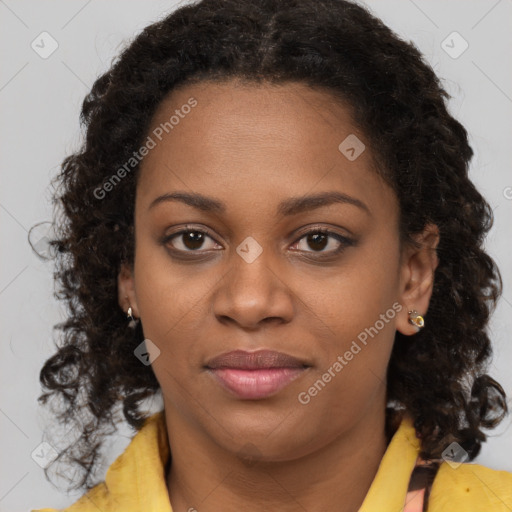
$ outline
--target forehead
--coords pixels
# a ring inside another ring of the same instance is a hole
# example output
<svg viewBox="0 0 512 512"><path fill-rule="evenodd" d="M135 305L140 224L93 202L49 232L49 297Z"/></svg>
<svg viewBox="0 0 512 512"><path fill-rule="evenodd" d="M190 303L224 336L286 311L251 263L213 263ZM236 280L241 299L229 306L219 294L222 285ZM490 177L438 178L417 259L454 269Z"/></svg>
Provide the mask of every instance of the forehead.
<svg viewBox="0 0 512 512"><path fill-rule="evenodd" d="M251 84L231 81L223 83L204 82L184 87L172 92L162 101L154 115L147 134L155 144L141 162L136 202L147 206L156 195L177 190L193 191L220 198L227 204L250 198L261 206L269 207L287 197L329 190L335 190L358 197L365 196L375 209L379 203L393 202L394 198L389 188L373 170L371 149L364 136L353 123L349 107L326 92L297 83L279 84ZM355 147L357 158L347 158L354 154L346 153L347 146ZM392 204L383 204L383 208L391 208Z"/></svg>
<svg viewBox="0 0 512 512"><path fill-rule="evenodd" d="M274 151L282 152L283 148L287 147L301 157L307 154L316 159L321 155L331 154L338 148L338 138L355 132L348 105L343 104L325 91L314 90L303 84L293 82L284 84L256 84L235 80L222 83L204 82L184 87L172 92L161 102L151 122L150 133L154 132L159 142L167 143L167 148L176 154L180 146L189 152L191 147L182 143L193 144L198 151L187 157L203 157L210 152L218 156L224 149L236 158L239 152L241 158L259 148L263 156ZM192 108L187 107L194 99L197 104ZM237 154L233 154L233 149L238 149Z"/></svg>

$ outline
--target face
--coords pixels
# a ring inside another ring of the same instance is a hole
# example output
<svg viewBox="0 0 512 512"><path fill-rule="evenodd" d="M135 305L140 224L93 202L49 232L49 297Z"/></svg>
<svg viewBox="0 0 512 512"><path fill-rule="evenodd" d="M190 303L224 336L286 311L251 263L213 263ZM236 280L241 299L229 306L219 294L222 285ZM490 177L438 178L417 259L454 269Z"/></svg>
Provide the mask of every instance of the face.
<svg viewBox="0 0 512 512"><path fill-rule="evenodd" d="M353 126L348 109L324 93L296 83L276 86L230 83L189 85L165 98L155 114L148 135L153 140L140 168L135 205L135 259L133 271L124 266L119 276L119 303L126 312L129 303L142 323L144 334L160 351L151 366L161 386L168 419L208 438L234 454L250 443L268 460L289 460L317 450L378 411L384 413L386 371L396 330L413 335L416 328L407 323L407 310L427 311L434 262L425 252L401 252L398 235L399 207L393 191L371 170L369 141ZM247 377L248 370L212 370L207 367L213 358L234 350L252 352L264 349L284 353L300 363L293 368L263 370L258 378Z"/></svg>

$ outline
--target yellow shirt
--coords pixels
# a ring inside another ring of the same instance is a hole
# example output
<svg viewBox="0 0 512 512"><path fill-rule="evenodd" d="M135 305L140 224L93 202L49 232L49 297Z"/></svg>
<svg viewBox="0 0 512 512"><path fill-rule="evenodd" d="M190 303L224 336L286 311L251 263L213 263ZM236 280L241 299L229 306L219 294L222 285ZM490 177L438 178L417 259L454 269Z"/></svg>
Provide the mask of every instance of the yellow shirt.
<svg viewBox="0 0 512 512"><path fill-rule="evenodd" d="M162 410L148 418L140 431L136 433L124 452L114 461L107 471L105 480L91 489L76 502L61 512L162 512L172 512L166 482L165 467L169 457L169 447L164 414ZM494 470L477 464L465 463L455 468L443 461L433 482L428 508L428 512L510 512L512 508L512 472ZM410 477L419 453L420 445L410 418L405 417L390 442L359 512L398 512L403 509ZM32 509L31 512L58 512L57 508Z"/></svg>

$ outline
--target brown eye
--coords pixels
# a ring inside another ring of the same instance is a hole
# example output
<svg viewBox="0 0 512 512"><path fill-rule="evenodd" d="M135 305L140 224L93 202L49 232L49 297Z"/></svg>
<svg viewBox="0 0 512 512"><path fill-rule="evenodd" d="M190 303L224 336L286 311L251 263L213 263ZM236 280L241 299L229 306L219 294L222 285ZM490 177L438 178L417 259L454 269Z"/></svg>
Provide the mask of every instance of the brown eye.
<svg viewBox="0 0 512 512"><path fill-rule="evenodd" d="M324 249L328 244L329 240L329 236L322 233L314 233L306 235L307 245L316 251L320 251Z"/></svg>
<svg viewBox="0 0 512 512"><path fill-rule="evenodd" d="M205 243L208 239L213 241L213 239L204 231L196 229L188 229L175 233L166 239L166 243L171 243L173 249L186 252L199 252L198 249L207 250L214 248L213 246L209 247L204 247Z"/></svg>
<svg viewBox="0 0 512 512"><path fill-rule="evenodd" d="M308 232L301 237L296 243L298 250L306 252L333 254L340 252L347 246L355 244L352 240L337 233L326 230L315 229ZM301 241L303 242L301 246Z"/></svg>

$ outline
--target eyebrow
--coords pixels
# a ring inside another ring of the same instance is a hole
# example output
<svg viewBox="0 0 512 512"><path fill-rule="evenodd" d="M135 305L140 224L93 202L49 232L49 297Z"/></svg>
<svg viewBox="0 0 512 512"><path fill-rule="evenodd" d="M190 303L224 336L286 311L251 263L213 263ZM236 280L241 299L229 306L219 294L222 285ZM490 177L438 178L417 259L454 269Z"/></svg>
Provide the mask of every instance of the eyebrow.
<svg viewBox="0 0 512 512"><path fill-rule="evenodd" d="M289 198L283 201L278 206L276 214L284 217L294 215L336 203L349 204L353 205L361 209L371 216L370 210L366 204L360 200L343 193L337 192L325 192L306 196ZM226 205L219 200L196 193L190 193L178 191L159 196L152 201L147 210L149 210L162 203L170 201L179 201L202 211L213 213L226 213Z"/></svg>

